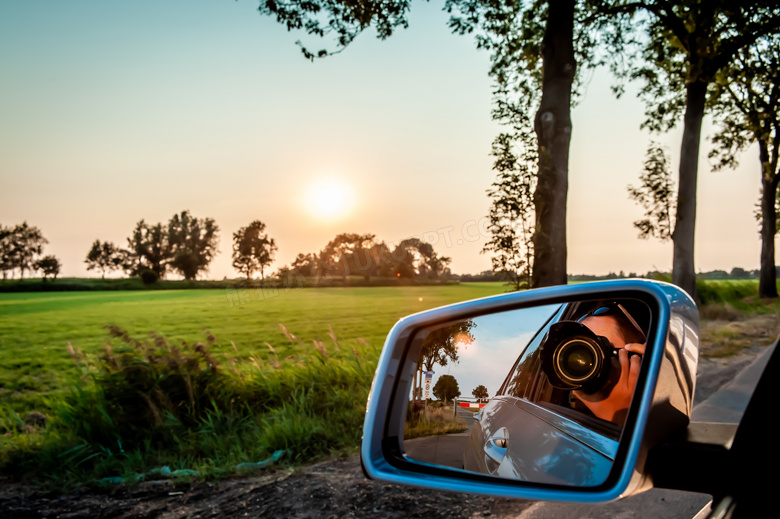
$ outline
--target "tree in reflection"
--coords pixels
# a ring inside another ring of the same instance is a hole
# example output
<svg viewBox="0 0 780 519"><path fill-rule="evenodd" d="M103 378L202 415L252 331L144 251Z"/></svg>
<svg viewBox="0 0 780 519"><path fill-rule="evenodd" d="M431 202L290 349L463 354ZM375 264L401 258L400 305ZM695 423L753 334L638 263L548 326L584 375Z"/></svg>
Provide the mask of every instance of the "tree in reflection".
<svg viewBox="0 0 780 519"><path fill-rule="evenodd" d="M451 375L443 374L438 380L433 389L434 396L438 399L443 401L445 406L449 400L453 400L461 394L457 380Z"/></svg>
<svg viewBox="0 0 780 519"><path fill-rule="evenodd" d="M473 397L477 400L478 403L485 402L489 399L489 394L487 388L483 385L478 385L472 392Z"/></svg>
<svg viewBox="0 0 780 519"><path fill-rule="evenodd" d="M459 348L466 346L475 340L472 331L477 324L470 320L464 320L440 327L429 332L426 336L422 347L418 364L418 374L413 395L415 399L422 399L422 371L433 371L434 365L446 366L448 362L457 363L459 359Z"/></svg>

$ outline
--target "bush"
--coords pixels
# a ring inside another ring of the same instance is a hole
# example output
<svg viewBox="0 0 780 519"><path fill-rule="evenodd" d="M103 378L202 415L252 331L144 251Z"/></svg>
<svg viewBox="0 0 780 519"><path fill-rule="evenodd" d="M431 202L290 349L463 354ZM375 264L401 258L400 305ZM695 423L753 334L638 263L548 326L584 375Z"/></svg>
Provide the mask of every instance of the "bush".
<svg viewBox="0 0 780 519"><path fill-rule="evenodd" d="M720 303L738 303L747 298L758 295L758 290L757 280L697 280L696 287L700 303L704 305Z"/></svg>
<svg viewBox="0 0 780 519"><path fill-rule="evenodd" d="M150 285L156 283L159 279L159 275L154 271L150 269L145 269L140 273L140 277L142 281L145 285Z"/></svg>

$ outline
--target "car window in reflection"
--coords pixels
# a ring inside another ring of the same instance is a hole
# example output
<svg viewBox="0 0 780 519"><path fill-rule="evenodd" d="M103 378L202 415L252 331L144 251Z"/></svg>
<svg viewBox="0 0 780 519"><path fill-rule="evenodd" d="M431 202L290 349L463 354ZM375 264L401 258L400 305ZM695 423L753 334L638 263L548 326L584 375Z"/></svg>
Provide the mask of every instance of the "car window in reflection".
<svg viewBox="0 0 780 519"><path fill-rule="evenodd" d="M572 419L579 420L591 428L596 427L593 418L622 426L631 400L647 338L650 316L648 306L640 301L623 300L618 301L596 301L572 303L562 309L559 316L537 335L519 358L500 393L538 403L557 410ZM604 426L603 430L611 436L619 435L620 428Z"/></svg>

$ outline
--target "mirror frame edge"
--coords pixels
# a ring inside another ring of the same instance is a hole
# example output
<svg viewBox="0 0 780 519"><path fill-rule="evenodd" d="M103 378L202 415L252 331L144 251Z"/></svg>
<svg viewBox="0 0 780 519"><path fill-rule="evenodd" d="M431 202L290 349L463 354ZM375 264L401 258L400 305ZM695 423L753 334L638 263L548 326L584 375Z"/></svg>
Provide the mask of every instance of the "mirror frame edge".
<svg viewBox="0 0 780 519"><path fill-rule="evenodd" d="M669 325L672 317L682 315L686 325L693 325L698 359L698 314L695 304L688 295L677 287L668 283L636 279L564 285L504 294L458 303L413 314L398 321L388 335L383 348L369 395L361 448L361 462L368 477L388 482L435 489L515 498L586 502L605 502L643 491L653 486L646 471L647 451L658 442L679 430L679 423L671 428L662 423L650 423L648 419L654 406L659 399L657 383L664 354L669 346ZM433 467L416 467L414 471L398 465L387 459L388 450L397 450L398 438L387 434L394 411L391 407L410 341L416 331L423 327L470 315L495 312L548 303L567 298L608 297L611 293L641 292L655 301L659 312L650 363L642 372L643 394L638 404L633 404L629 416L631 431L626 443L622 442L616 461L621 466L602 486L585 488L567 487L498 479L489 476Z"/></svg>

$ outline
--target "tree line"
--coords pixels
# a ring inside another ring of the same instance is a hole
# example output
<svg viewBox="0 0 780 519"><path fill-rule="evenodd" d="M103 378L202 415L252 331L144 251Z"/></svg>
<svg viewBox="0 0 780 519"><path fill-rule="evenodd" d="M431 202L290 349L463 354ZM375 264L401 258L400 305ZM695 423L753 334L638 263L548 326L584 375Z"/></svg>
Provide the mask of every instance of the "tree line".
<svg viewBox="0 0 780 519"><path fill-rule="evenodd" d="M84 259L87 270L100 272L101 279L113 271L122 271L131 277L139 276L148 284L173 272L188 280L193 280L206 271L219 250L219 228L213 218L198 218L185 210L172 216L168 222L149 223L143 219L136 223L123 248L110 241L94 240ZM305 277L315 284L324 279L345 278L357 275L368 281L373 277L391 277L437 279L450 277L451 258L439 255L430 244L418 238L405 239L396 245L378 239L372 234L340 233L318 252L298 254L291 264L282 267L274 274L281 278ZM12 227L0 226L0 266L5 280L18 272L20 280L29 272L40 270L46 276L56 277L62 266L55 256L43 256L43 248L47 241L40 230L25 223ZM267 268L273 263L277 249L276 241L266 231L266 224L256 219L233 234L232 253L232 267L249 281L258 274L265 281Z"/></svg>
<svg viewBox="0 0 780 519"><path fill-rule="evenodd" d="M343 233L336 236L318 253L298 254L291 264L279 269L278 277L289 278L299 276L312 279L315 284L324 278L340 278L345 281L349 275L362 276L367 283L373 277L389 277L439 279L449 277L451 258L439 255L430 244L418 238L410 238L403 240L396 245L377 240L374 234Z"/></svg>
<svg viewBox="0 0 780 519"><path fill-rule="evenodd" d="M777 297L774 240L777 231L778 159L780 144L780 77L780 1L734 3L727 0L522 0L504 3L487 0L446 0L444 7L452 33L474 36L477 47L490 52L494 99L493 118L505 127L493 144L497 180L488 192L493 205L490 213L492 238L484 249L494 255L494 267L511 272L518 287L524 284L535 287L567 283L566 211L570 144L572 137L571 108L578 100L589 71L599 67L608 67L616 79L613 92L620 97L630 81L639 85L639 96L647 108L640 128L662 134L681 124L682 132L676 188L662 197L657 229L673 244L673 282L696 297L694 257L698 171L703 117L710 113L716 124L711 157L716 159L715 169L736 165L735 154L754 143L758 144L762 187L759 208L762 247L759 295ZM322 58L342 51L363 31L372 27L381 40L390 37L398 28L407 28L411 0L366 0L357 8L347 0L295 0L261 3L259 10L292 30L302 30L315 37L333 37L335 48L315 51L298 41L306 59ZM641 237L652 235L654 220L645 218L637 222ZM628 194L640 203L651 200L640 185Z"/></svg>

